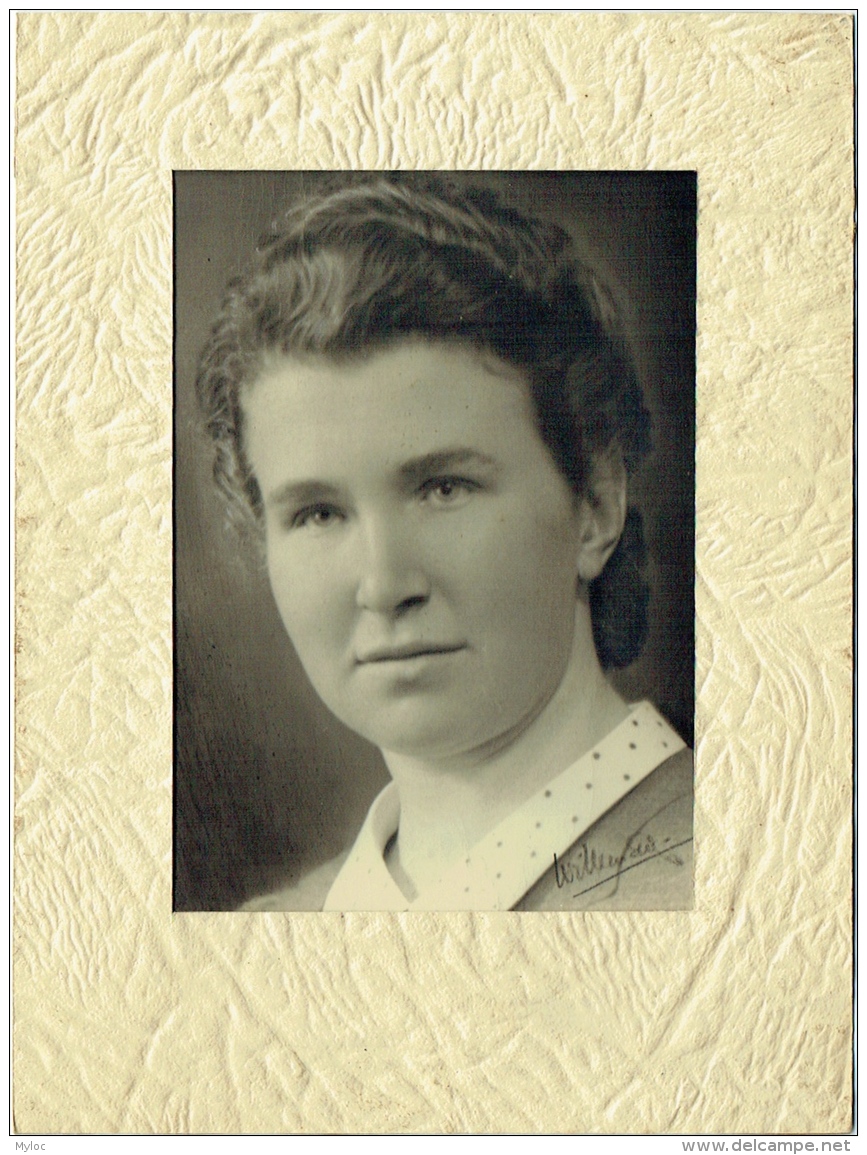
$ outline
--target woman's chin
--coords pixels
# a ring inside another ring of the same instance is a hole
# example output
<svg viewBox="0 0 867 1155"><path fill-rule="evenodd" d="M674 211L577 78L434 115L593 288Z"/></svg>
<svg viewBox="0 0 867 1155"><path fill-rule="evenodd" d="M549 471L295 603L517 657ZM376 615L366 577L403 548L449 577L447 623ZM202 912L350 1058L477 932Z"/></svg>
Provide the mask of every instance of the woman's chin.
<svg viewBox="0 0 867 1155"><path fill-rule="evenodd" d="M431 763L449 761L467 754L485 742L485 733L476 725L466 720L449 719L433 715L426 717L380 719L374 722L368 719L365 727L349 722L350 726L375 745L387 756L391 754L402 757Z"/></svg>
<svg viewBox="0 0 867 1155"><path fill-rule="evenodd" d="M349 722L351 726L379 748L387 759L391 755L432 764L480 763L496 755L514 743L534 721L540 711L535 703L533 707L508 721L502 712L486 719L477 712L456 712L452 714L435 711L404 712L399 716L378 719L375 725L369 718L365 727Z"/></svg>

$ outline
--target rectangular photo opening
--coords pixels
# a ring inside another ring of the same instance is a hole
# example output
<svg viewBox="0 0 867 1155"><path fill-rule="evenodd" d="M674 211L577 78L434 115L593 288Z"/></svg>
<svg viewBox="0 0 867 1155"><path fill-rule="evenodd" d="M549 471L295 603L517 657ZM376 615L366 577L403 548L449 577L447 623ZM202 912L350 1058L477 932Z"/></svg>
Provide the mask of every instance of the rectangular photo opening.
<svg viewBox="0 0 867 1155"><path fill-rule="evenodd" d="M694 908L692 842L694 668L696 176L694 172L547 172L371 173L178 171L174 175L175 269L174 597L175 684L174 903L175 911L458 910L686 910Z"/></svg>

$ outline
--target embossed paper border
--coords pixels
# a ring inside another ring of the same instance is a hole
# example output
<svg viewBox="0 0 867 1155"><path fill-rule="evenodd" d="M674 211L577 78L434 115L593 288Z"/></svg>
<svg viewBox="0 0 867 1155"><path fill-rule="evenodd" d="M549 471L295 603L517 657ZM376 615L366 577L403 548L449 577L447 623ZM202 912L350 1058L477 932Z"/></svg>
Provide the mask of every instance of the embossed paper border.
<svg viewBox="0 0 867 1155"><path fill-rule="evenodd" d="M15 874L15 1119L20 1132L707 1132L826 1132L849 1128L851 1116L851 832L852 22L847 16L800 14L31 14L17 16L18 713ZM685 168L699 171L696 911L679 913L571 915L171 915L171 170L230 168Z"/></svg>

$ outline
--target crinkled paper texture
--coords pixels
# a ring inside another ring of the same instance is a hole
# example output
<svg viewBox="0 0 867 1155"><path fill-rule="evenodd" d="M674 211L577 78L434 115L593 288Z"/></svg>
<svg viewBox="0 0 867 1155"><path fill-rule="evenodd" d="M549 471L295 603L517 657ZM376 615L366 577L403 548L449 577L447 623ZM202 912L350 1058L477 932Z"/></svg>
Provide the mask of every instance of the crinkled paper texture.
<svg viewBox="0 0 867 1155"><path fill-rule="evenodd" d="M851 966L852 24L846 16L806 14L116 14L90 12L17 16L18 741L15 866L15 1119L19 1132L552 1132L825 1132L849 1128L851 1117ZM658 914L247 915L171 913L172 537L172 170L178 168L697 168L699 179L696 911Z"/></svg>

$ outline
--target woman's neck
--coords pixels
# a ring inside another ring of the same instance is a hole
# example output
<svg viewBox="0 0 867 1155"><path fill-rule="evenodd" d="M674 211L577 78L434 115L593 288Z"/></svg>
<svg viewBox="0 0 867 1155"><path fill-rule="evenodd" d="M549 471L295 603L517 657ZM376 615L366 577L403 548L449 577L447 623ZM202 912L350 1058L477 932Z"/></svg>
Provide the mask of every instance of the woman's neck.
<svg viewBox="0 0 867 1155"><path fill-rule="evenodd" d="M598 664L589 625L578 615L571 659L556 692L518 733L507 735L498 745L441 762L384 751L386 762L400 793L400 827L385 856L396 882L412 898L438 879L446 868L463 855L514 810L595 745L627 716L628 708L606 678Z"/></svg>

